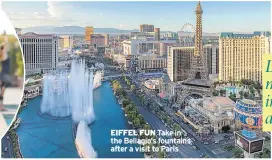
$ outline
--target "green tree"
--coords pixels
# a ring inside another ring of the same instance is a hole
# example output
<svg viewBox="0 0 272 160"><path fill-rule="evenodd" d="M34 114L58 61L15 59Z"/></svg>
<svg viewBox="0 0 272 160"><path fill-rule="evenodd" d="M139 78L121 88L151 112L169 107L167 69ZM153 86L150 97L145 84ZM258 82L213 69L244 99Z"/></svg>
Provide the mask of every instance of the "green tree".
<svg viewBox="0 0 272 160"><path fill-rule="evenodd" d="M159 153L158 159L159 158L165 158L166 155L164 151L160 150Z"/></svg>
<svg viewBox="0 0 272 160"><path fill-rule="evenodd" d="M249 88L250 93L253 94L254 94L255 90L254 91L254 86L252 85L250 85Z"/></svg>
<svg viewBox="0 0 272 160"><path fill-rule="evenodd" d="M133 125L137 128L139 128L141 125L139 118L138 119L137 117L133 119Z"/></svg>
<svg viewBox="0 0 272 160"><path fill-rule="evenodd" d="M249 96L248 92L245 92L244 95L245 98L248 98Z"/></svg>
<svg viewBox="0 0 272 160"><path fill-rule="evenodd" d="M151 128L152 127L148 124L145 124L143 128L146 130L150 130Z"/></svg>
<svg viewBox="0 0 272 160"><path fill-rule="evenodd" d="M213 96L219 96L219 92L218 91L214 91L213 94Z"/></svg>
<svg viewBox="0 0 272 160"><path fill-rule="evenodd" d="M131 85L130 87L132 91L135 90L135 85Z"/></svg>
<svg viewBox="0 0 272 160"><path fill-rule="evenodd" d="M244 97L244 92L242 91L239 92L241 98Z"/></svg>
<svg viewBox="0 0 272 160"><path fill-rule="evenodd" d="M128 107L125 107L125 112L127 113L131 110L133 109L133 105L131 103L126 106Z"/></svg>
<svg viewBox="0 0 272 160"><path fill-rule="evenodd" d="M262 85L258 82L255 82L253 85L256 90L258 90L262 89Z"/></svg>
<svg viewBox="0 0 272 160"><path fill-rule="evenodd" d="M113 90L116 91L121 88L121 86L119 82L117 81L113 81Z"/></svg>
<svg viewBox="0 0 272 160"><path fill-rule="evenodd" d="M125 107L130 104L130 101L127 99L125 99L122 103L124 107Z"/></svg>
<svg viewBox="0 0 272 160"><path fill-rule="evenodd" d="M226 94L226 90L225 89L221 89L220 92L220 96L224 96Z"/></svg>
<svg viewBox="0 0 272 160"><path fill-rule="evenodd" d="M141 114L137 114L139 115L137 116L140 121L141 126L144 126L146 123L142 115Z"/></svg>
<svg viewBox="0 0 272 160"><path fill-rule="evenodd" d="M236 94L230 93L230 94L229 98L235 102L236 102L237 98L236 99Z"/></svg>

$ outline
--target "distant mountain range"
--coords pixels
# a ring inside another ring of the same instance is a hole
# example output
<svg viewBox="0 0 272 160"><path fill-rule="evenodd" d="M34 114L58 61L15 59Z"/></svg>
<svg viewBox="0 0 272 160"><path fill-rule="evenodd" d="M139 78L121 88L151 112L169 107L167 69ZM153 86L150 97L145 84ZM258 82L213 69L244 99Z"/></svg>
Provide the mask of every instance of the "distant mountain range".
<svg viewBox="0 0 272 160"><path fill-rule="evenodd" d="M52 26L35 26L37 27L22 28L22 32L24 33L31 32L42 34L51 34L68 35L72 34L75 35L81 35L85 34L85 29L84 27L76 26L64 26L60 27ZM136 32L140 30L136 29L130 30L125 30L113 28L94 28L94 32L96 33L105 34L127 34L131 32ZM203 35L210 36L217 36L220 34L218 33L203 33ZM169 32L167 31L161 31L162 33L165 32ZM189 32L186 33L189 34Z"/></svg>
<svg viewBox="0 0 272 160"><path fill-rule="evenodd" d="M85 34L85 29L84 27L76 26L65 26L61 27L49 26L38 26L36 27L22 28L22 32L24 33L29 32L33 32L41 34L59 34L63 35L72 34ZM132 30L124 30L113 28L94 28L94 32L96 33L105 34L105 33L110 34L120 34L134 32L140 31L136 29Z"/></svg>

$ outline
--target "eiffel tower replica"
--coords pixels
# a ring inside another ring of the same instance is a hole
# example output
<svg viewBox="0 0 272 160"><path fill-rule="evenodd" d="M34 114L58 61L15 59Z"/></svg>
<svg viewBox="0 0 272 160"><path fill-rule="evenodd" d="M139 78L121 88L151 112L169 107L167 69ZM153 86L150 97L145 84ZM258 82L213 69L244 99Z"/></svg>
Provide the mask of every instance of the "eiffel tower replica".
<svg viewBox="0 0 272 160"><path fill-rule="evenodd" d="M184 102L185 98L189 96L194 94L202 96L203 98L208 96L212 96L212 83L209 79L206 56L203 55L202 33L202 13L203 13L200 2L198 2L197 7L195 12L196 14L196 26L194 54L192 57L189 76L186 80L182 82L182 89L178 94L177 104L177 108L179 104L179 106Z"/></svg>

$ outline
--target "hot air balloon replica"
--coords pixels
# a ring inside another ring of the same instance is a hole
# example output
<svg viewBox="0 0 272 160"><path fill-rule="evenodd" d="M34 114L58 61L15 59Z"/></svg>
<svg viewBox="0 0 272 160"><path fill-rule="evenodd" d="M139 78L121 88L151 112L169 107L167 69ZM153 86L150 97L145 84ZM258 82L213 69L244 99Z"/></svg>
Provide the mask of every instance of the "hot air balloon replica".
<svg viewBox="0 0 272 160"><path fill-rule="evenodd" d="M235 131L235 142L237 146L244 150L244 156L248 158L253 157L255 156L253 155L259 152L262 152L264 139L262 136L262 106L256 102L252 100L248 99L244 99L242 100L237 100L236 105L234 109L234 117L236 122L241 128L241 130L237 131Z"/></svg>

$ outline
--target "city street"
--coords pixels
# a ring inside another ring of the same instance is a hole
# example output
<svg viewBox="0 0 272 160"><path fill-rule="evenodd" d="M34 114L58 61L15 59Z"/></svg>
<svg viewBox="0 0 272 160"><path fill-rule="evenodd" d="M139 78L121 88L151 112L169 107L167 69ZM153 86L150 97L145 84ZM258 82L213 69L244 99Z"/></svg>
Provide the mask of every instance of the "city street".
<svg viewBox="0 0 272 160"><path fill-rule="evenodd" d="M6 134L1 140L2 144L1 145L2 149L1 147L2 154L1 157L6 158L12 158L13 156L12 143L10 138L7 138Z"/></svg>
<svg viewBox="0 0 272 160"><path fill-rule="evenodd" d="M195 131L180 118L176 115L174 111L165 103L160 100L160 99L156 94L156 93L148 89L144 86L139 83L134 83L140 87L145 92L146 96L154 102L156 102L159 106L163 106L168 115L177 123L188 133L188 137L191 138L195 139L195 140L194 144L199 147L202 152L200 153L204 153L207 154L210 158L223 157L232 157L232 153L226 151L221 149L222 147L230 145L234 145L234 139L230 140L230 138L228 141L220 140L218 144L213 143L213 142L207 145L204 145L202 141L199 139L201 138L196 135ZM136 82L138 80L133 80L133 82ZM219 148L220 152L216 152Z"/></svg>
<svg viewBox="0 0 272 160"><path fill-rule="evenodd" d="M171 130L170 128L165 126L165 125L158 117L148 110L146 108L142 107L141 103L133 93L129 93L128 95L133 102L138 106L138 109L139 113L143 115L146 121L153 129L158 130ZM179 152L175 153L167 153L171 156L169 157L178 158L199 158L202 152L195 150L188 144L183 144L179 145Z"/></svg>
<svg viewBox="0 0 272 160"><path fill-rule="evenodd" d="M150 111L143 107L140 101L133 92L128 92L128 97L129 95L130 100L132 100L138 108L139 113L142 114L145 120L152 128L152 129L159 130L166 130L170 131L171 130L168 126L167 128L164 123L154 114ZM200 149L201 150L196 150L192 148L189 144L182 144L178 146L179 150L180 151L175 153L173 152L166 153L172 158L200 158L200 155L206 152L204 152ZM121 84L124 89L126 87L125 83L121 81Z"/></svg>

